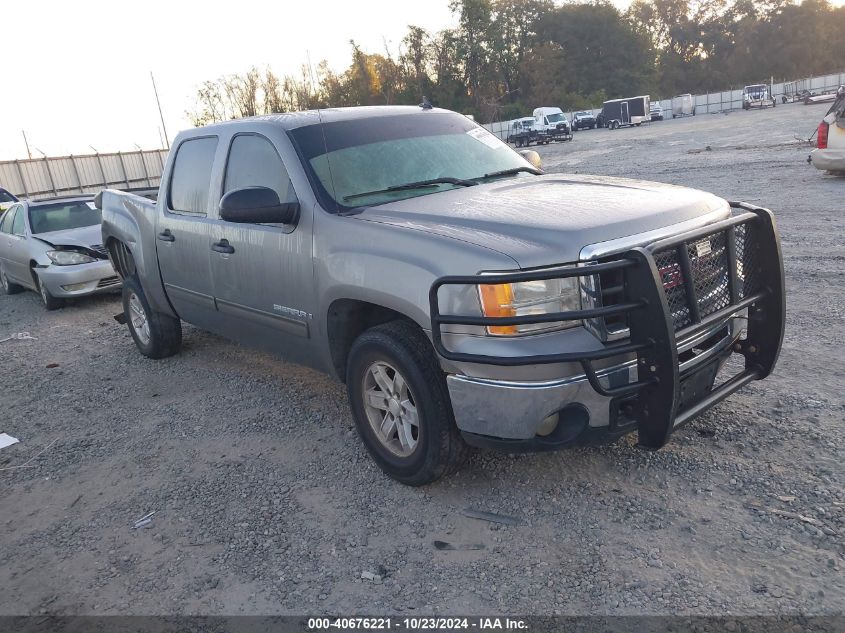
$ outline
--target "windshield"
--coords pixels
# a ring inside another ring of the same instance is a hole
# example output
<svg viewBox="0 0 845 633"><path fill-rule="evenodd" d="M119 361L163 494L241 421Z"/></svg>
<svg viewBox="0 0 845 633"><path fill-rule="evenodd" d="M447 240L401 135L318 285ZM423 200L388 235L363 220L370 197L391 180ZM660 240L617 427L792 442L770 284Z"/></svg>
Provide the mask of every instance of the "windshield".
<svg viewBox="0 0 845 633"><path fill-rule="evenodd" d="M384 191L389 188L438 179L477 180L491 173L530 166L525 160L496 137L462 115L444 112L421 112L413 114L363 118L301 127L290 132L315 185L316 192L327 210L342 210L385 203L445 191L466 184L444 182L408 189Z"/></svg>
<svg viewBox="0 0 845 633"><path fill-rule="evenodd" d="M584 111L580 111L575 114L576 117L582 117L591 116L591 113Z"/></svg>
<svg viewBox="0 0 845 633"><path fill-rule="evenodd" d="M13 196L4 189L0 189L0 203L16 202L17 198Z"/></svg>
<svg viewBox="0 0 845 633"><path fill-rule="evenodd" d="M556 114L551 114L547 116L549 123L554 123L564 121L566 121L566 116L562 113L554 113Z"/></svg>
<svg viewBox="0 0 845 633"><path fill-rule="evenodd" d="M33 234L37 234L92 226L100 224L102 220L101 211L95 207L93 202L83 201L47 204L30 207L29 212L30 226Z"/></svg>

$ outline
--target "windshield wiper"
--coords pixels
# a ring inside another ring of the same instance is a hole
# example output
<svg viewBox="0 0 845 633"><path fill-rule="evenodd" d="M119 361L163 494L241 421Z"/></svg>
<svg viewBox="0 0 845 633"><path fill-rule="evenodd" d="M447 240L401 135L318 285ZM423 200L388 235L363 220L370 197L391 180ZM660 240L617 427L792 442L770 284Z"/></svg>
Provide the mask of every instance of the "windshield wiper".
<svg viewBox="0 0 845 633"><path fill-rule="evenodd" d="M432 179L391 186L384 189L352 194L344 196L343 200L346 201L361 197L383 193L398 191L432 187L442 184L450 184L467 187L479 184L472 180L468 180L451 177L441 177Z"/></svg>
<svg viewBox="0 0 845 633"><path fill-rule="evenodd" d="M532 167L524 166L488 173L480 177L480 179L510 175L514 175L523 172L530 173L536 175L543 175L542 171Z"/></svg>

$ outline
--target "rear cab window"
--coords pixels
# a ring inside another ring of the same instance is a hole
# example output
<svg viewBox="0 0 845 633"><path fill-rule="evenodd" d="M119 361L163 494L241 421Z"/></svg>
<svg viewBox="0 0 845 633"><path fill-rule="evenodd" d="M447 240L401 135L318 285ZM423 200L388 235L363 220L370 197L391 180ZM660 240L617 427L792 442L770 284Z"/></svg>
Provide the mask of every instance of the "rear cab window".
<svg viewBox="0 0 845 633"><path fill-rule="evenodd" d="M178 147L171 176L167 202L168 209L170 213L205 217L208 213L212 168L218 143L218 137L202 137L184 140Z"/></svg>

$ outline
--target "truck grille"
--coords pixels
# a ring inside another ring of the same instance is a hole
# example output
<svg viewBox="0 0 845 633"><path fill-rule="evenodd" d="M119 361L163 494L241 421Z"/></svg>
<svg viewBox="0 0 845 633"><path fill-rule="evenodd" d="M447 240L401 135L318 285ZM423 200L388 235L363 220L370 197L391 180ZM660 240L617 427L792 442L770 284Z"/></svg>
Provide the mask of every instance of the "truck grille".
<svg viewBox="0 0 845 633"><path fill-rule="evenodd" d="M654 258L676 332L760 290L758 245L754 235L755 227L746 223L653 253ZM625 300L624 271L614 270L592 278L592 282L583 287L586 307L615 305ZM603 340L615 340L627 335L628 324L626 314L605 319L594 319L587 326ZM731 261L736 262L733 272L735 297L732 302Z"/></svg>

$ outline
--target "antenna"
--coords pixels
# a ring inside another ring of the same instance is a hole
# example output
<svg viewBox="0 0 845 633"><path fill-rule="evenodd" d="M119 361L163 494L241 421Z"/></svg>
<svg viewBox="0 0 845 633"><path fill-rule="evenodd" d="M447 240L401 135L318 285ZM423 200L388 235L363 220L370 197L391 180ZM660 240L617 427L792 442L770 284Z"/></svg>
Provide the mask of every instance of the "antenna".
<svg viewBox="0 0 845 633"><path fill-rule="evenodd" d="M32 156L28 142L25 131L23 129L22 132L27 152L29 160L30 159L32 159Z"/></svg>
<svg viewBox="0 0 845 633"><path fill-rule="evenodd" d="M169 149L169 139L167 133L159 98L154 78L152 71L151 70L150 74L160 117L162 128L164 131L164 137L166 144L166 149L170 150Z"/></svg>

